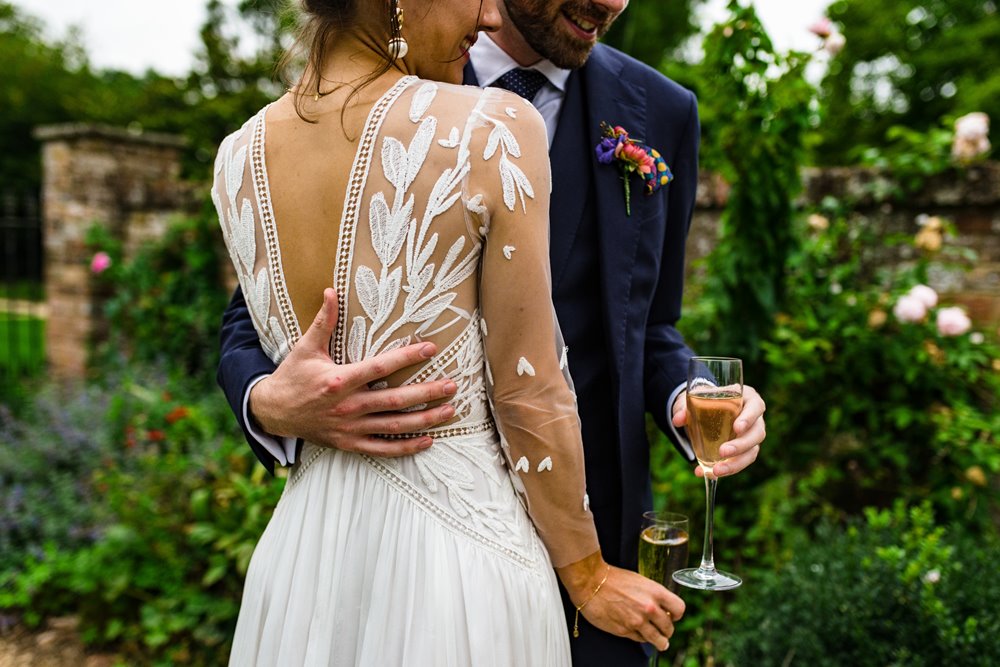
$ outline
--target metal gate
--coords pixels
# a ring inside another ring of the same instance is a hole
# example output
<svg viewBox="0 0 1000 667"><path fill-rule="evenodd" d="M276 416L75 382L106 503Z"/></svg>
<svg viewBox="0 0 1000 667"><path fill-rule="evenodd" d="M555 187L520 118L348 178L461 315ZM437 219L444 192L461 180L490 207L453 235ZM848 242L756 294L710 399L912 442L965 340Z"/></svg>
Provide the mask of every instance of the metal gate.
<svg viewBox="0 0 1000 667"><path fill-rule="evenodd" d="M42 226L37 192L0 191L0 384L0 400L12 390L16 391L21 380L40 371L44 366L44 331L46 315L43 274L43 249Z"/></svg>

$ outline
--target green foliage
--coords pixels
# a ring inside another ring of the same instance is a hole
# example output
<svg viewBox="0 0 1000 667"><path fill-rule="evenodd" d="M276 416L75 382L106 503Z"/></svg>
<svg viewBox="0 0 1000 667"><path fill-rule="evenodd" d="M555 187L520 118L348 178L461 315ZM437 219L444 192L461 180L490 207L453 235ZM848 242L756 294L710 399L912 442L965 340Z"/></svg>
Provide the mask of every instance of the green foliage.
<svg viewBox="0 0 1000 667"><path fill-rule="evenodd" d="M38 372L44 365L44 340L45 320L35 317L0 312L0 377L10 377L25 373L29 374ZM0 388L0 395L3 395L4 389Z"/></svg>
<svg viewBox="0 0 1000 667"><path fill-rule="evenodd" d="M0 95L0 182L18 189L39 187L41 176L39 143L31 136L34 127L53 123L91 122L181 134L187 138L190 147L185 156L185 173L192 178L206 179L220 141L282 90L273 70L282 44L294 28L294 16L288 3L271 0L244 0L238 9L230 12L217 0L208 2L208 17L201 31L202 45L195 70L179 80L150 71L140 76L120 71L94 71L73 35L63 42L50 43L43 35L41 23L4 0L0 2ZM257 31L263 46L246 56L237 39L224 36Z"/></svg>
<svg viewBox="0 0 1000 667"><path fill-rule="evenodd" d="M795 242L791 230L794 198L801 186L798 170L803 151L803 137L810 118L809 105L814 93L803 74L808 58L799 54L780 56L775 51L753 8L730 2L731 18L714 28L706 40L706 56L698 71L698 92L706 125L712 129L704 136L703 153L708 167L717 170L732 187L722 219L719 242L706 263L712 266L704 296L714 309L692 330L692 343L703 353L717 353L744 358L751 376L761 377L760 342L769 338L774 316L783 305L785 264Z"/></svg>
<svg viewBox="0 0 1000 667"><path fill-rule="evenodd" d="M223 280L222 268L228 260L214 210L207 202L201 214L191 218L177 220L162 238L140 248L132 259L123 259L123 246L103 227L93 227L88 234L88 244L94 252L106 252L111 258L111 267L94 278L104 297L104 311L111 328L99 356L108 363L123 356L126 362L160 363L181 375L213 376L218 360L218 332L229 295Z"/></svg>
<svg viewBox="0 0 1000 667"><path fill-rule="evenodd" d="M98 497L88 480L105 459L119 454L110 437L110 427L104 419L110 403L99 388L91 387L67 393L55 387L48 387L36 393L19 417L0 405L0 506L3 510L0 520L0 573L13 572L27 557L40 555L45 544L53 543L65 548L74 548L91 543L98 535L101 522L105 516Z"/></svg>
<svg viewBox="0 0 1000 667"><path fill-rule="evenodd" d="M826 666L943 665L982 666L1000 664L1000 618L996 613L996 600L1000 599L1000 579L993 575L1000 548L996 540L974 541L955 527L936 525L928 505L910 507L898 502L893 510L867 511L865 522L854 522L844 531L825 523L812 543L798 545L792 559L778 571L765 575L743 593L737 612L722 639L722 652L733 665L807 665Z"/></svg>
<svg viewBox="0 0 1000 667"><path fill-rule="evenodd" d="M240 437L230 437L232 418L227 405L217 391L203 398L181 400L179 396L196 396L185 385L173 385L176 395L126 377L117 379L108 410L100 412L107 429L106 443L117 452L95 456L68 448L65 458L82 460L75 480L91 489L85 504L100 508L102 519L97 539L82 544L53 538L40 550L33 550L16 569L0 568L0 609L17 611L28 625L36 625L50 615L79 614L84 640L95 644L111 643L143 664L224 664L239 606L243 578L254 546L282 490L283 481L267 480ZM62 509L50 501L41 511ZM48 479L58 479L53 470Z"/></svg>
<svg viewBox="0 0 1000 667"><path fill-rule="evenodd" d="M840 25L846 38L846 46L832 62L822 85L823 117L816 157L826 164L846 164L857 159L856 147L878 145L890 127L900 125L921 132L934 127L943 116L956 117L972 111L985 111L994 121L1000 117L1000 51L986 46L1000 42L1000 18L996 3L977 0L896 0L874 3L861 0L838 0L829 7L829 16Z"/></svg>
<svg viewBox="0 0 1000 667"><path fill-rule="evenodd" d="M1000 510L1000 499L987 481L971 483L967 472L976 468L973 478L1000 473L1000 411L1000 376L994 368L1000 349L991 341L974 342L972 335L942 336L929 316L924 322L902 323L889 313L895 300L913 285L924 281L930 262L929 256L895 269L886 260L898 253L914 252L912 238L884 233L871 221L855 216L849 218L830 211L832 218L813 218L818 228L806 233L803 248L790 262L790 291L786 312L779 317L772 339L762 345L769 368L768 403L779 408L768 413L769 439L779 445L770 449L764 465L770 471L811 475L825 467L822 485L814 491L835 509L855 514L865 505L887 506L897 496L909 502L928 497L948 520L966 520L982 528L990 524L990 513Z"/></svg>
<svg viewBox="0 0 1000 667"><path fill-rule="evenodd" d="M934 128L927 132L921 132L902 126L894 126L887 131L885 140L880 146L864 149L860 155L862 164L873 167L890 176L897 187L893 194L899 199L916 192L923 186L928 177L945 172L952 164L950 151L954 133L952 129L945 127Z"/></svg>
<svg viewBox="0 0 1000 667"><path fill-rule="evenodd" d="M687 0L665 3L660 0L632 0L604 37L604 42L654 67L658 67L668 58L672 58L686 39L697 31L696 12L705 0Z"/></svg>

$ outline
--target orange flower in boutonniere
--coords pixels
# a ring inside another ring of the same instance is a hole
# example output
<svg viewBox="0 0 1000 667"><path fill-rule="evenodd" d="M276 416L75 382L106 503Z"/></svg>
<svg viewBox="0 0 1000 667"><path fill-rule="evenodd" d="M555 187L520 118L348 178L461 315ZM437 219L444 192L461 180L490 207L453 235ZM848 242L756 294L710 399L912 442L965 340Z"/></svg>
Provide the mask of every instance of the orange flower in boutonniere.
<svg viewBox="0 0 1000 667"><path fill-rule="evenodd" d="M628 132L619 126L612 127L602 122L601 126L603 138L596 147L597 160L603 164L611 164L616 161L622 170L626 204L626 212L630 217L630 176L636 173L644 180L647 196L673 180L673 175L658 151L636 140L630 138Z"/></svg>

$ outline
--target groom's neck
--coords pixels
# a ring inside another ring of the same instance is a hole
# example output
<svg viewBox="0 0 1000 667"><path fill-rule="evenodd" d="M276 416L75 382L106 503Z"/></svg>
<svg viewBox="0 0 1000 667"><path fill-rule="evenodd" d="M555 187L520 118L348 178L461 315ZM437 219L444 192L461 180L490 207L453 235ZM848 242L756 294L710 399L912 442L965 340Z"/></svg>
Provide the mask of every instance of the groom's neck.
<svg viewBox="0 0 1000 667"><path fill-rule="evenodd" d="M486 35L521 67L528 67L534 65L544 58L530 46L521 34L508 19L499 31Z"/></svg>

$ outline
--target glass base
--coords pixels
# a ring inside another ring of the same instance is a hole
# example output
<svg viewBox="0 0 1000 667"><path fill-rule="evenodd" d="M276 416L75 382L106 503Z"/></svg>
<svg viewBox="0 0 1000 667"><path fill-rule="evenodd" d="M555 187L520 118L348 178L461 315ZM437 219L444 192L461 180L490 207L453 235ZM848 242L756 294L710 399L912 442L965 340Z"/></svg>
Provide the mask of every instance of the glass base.
<svg viewBox="0 0 1000 667"><path fill-rule="evenodd" d="M673 572L672 578L675 582L687 587L701 590L718 591L730 590L741 586L742 582L741 578L733 574L717 570L710 570L699 568L688 568Z"/></svg>

